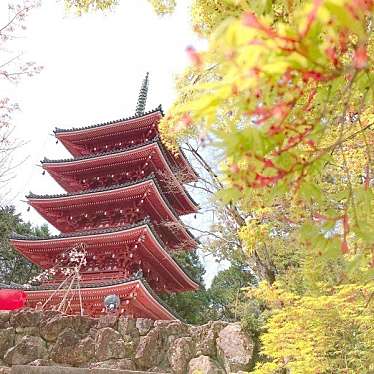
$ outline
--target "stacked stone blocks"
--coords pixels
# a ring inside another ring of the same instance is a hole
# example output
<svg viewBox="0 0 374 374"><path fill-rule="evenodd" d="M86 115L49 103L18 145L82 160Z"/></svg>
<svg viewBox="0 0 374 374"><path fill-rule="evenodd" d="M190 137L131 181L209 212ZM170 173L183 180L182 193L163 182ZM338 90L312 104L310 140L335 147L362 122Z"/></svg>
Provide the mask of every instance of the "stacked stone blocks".
<svg viewBox="0 0 374 374"><path fill-rule="evenodd" d="M217 374L233 373L250 369L253 363L254 344L252 338L243 332L239 324L213 321L201 326L193 326L177 321L156 321L140 318L136 320L108 315L98 319L82 316L71 316L52 311L41 312L30 309L25 309L17 312L0 312L0 366L27 365L36 366L64 366L147 371L180 374L188 373Z"/></svg>

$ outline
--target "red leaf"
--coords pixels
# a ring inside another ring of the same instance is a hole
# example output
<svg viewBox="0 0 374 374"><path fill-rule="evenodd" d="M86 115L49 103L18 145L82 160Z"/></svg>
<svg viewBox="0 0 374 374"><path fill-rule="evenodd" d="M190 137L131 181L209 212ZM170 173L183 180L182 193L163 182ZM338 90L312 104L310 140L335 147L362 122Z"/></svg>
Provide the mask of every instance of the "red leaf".
<svg viewBox="0 0 374 374"><path fill-rule="evenodd" d="M274 37L278 35L269 27L265 25L260 22L255 14L251 12L245 12L242 21L245 26L257 29L262 31L268 35Z"/></svg>
<svg viewBox="0 0 374 374"><path fill-rule="evenodd" d="M355 68L359 69L363 69L367 67L368 63L368 59L367 50L365 46L361 45L356 49L354 56L354 64Z"/></svg>
<svg viewBox="0 0 374 374"><path fill-rule="evenodd" d="M316 144L313 140L309 139L304 142L309 145L311 147L315 149L316 148Z"/></svg>
<svg viewBox="0 0 374 374"><path fill-rule="evenodd" d="M243 17L243 23L244 25L249 27L261 29L263 27L261 23L258 20L255 14L251 12L246 12Z"/></svg>
<svg viewBox="0 0 374 374"><path fill-rule="evenodd" d="M232 165L231 163L230 169L231 173L235 174L239 172L240 170L239 166L235 163L233 163Z"/></svg>
<svg viewBox="0 0 374 374"><path fill-rule="evenodd" d="M341 244L341 249L342 253L348 253L349 249L346 239L345 238Z"/></svg>
<svg viewBox="0 0 374 374"><path fill-rule="evenodd" d="M265 187L271 184L273 184L280 180L280 179L284 177L285 173L285 172L281 170L279 171L278 171L277 175L273 176L265 176L258 174L256 174L255 181L252 185L253 188L260 188Z"/></svg>
<svg viewBox="0 0 374 374"><path fill-rule="evenodd" d="M274 167L274 163L269 159L264 159L263 162L265 167Z"/></svg>
<svg viewBox="0 0 374 374"><path fill-rule="evenodd" d="M280 120L287 116L289 112L289 108L287 104L285 103L278 103L273 109L273 113L274 117L278 120Z"/></svg>
<svg viewBox="0 0 374 374"><path fill-rule="evenodd" d="M315 20L317 15L318 9L320 6L322 2L322 0L314 0L313 5L313 7L310 13L308 14L307 19L307 24L305 28L301 33L301 37L305 37L308 33L312 25L312 24Z"/></svg>
<svg viewBox="0 0 374 374"><path fill-rule="evenodd" d="M348 48L347 43L348 45L348 32L345 30L344 30L339 33L339 40L341 52L344 53L346 52Z"/></svg>
<svg viewBox="0 0 374 374"><path fill-rule="evenodd" d="M233 84L232 87L232 93L235 97L236 96L239 94L239 90L237 85L235 84Z"/></svg>
<svg viewBox="0 0 374 374"><path fill-rule="evenodd" d="M276 125L271 125L271 126L268 131L268 134L272 136L273 135L275 135L282 132L282 128L280 126Z"/></svg>
<svg viewBox="0 0 374 374"><path fill-rule="evenodd" d="M181 120L186 127L190 126L192 124L192 120L191 116L187 113L186 113L182 116Z"/></svg>
<svg viewBox="0 0 374 374"><path fill-rule="evenodd" d="M196 51L194 47L190 46L186 48L186 51L189 57L194 65L200 66L204 63L203 62L201 55L197 52Z"/></svg>
<svg viewBox="0 0 374 374"><path fill-rule="evenodd" d="M336 48L330 47L326 49L326 54L331 61L335 66L338 65L338 61L337 54L335 49Z"/></svg>
<svg viewBox="0 0 374 374"><path fill-rule="evenodd" d="M346 236L349 232L349 223L347 214L346 213L343 217L343 224L344 236Z"/></svg>
<svg viewBox="0 0 374 374"><path fill-rule="evenodd" d="M330 220L329 219L327 216L319 214L320 213L316 213L313 215L313 219L318 222L320 221L323 222Z"/></svg>
<svg viewBox="0 0 374 374"><path fill-rule="evenodd" d="M308 71L303 74L303 79L305 82L311 79L311 80L320 81L323 79L322 74L320 72L314 71L310 70L312 71Z"/></svg>

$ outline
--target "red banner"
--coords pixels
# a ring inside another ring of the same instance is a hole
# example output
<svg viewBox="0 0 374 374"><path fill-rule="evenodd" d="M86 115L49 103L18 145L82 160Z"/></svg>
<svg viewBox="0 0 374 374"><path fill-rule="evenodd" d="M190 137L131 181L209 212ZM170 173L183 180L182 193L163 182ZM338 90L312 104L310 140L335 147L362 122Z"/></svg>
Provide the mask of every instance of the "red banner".
<svg viewBox="0 0 374 374"><path fill-rule="evenodd" d="M22 308L25 304L26 300L27 297L25 292L18 290L4 289L0 289L0 310L14 310Z"/></svg>

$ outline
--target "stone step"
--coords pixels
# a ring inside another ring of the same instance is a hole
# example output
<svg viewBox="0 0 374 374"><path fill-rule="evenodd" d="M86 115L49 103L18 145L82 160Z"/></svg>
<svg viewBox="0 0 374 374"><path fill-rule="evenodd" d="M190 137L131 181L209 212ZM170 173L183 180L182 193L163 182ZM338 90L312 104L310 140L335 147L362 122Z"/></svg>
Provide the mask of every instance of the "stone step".
<svg viewBox="0 0 374 374"><path fill-rule="evenodd" d="M84 368L62 367L52 366L36 366L20 365L16 365L11 368L9 373L12 374L140 374L144 373L148 374L152 374L152 372L134 371L129 370L107 369L100 369L96 368L92 369ZM153 373L154 374L169 374L167 373Z"/></svg>

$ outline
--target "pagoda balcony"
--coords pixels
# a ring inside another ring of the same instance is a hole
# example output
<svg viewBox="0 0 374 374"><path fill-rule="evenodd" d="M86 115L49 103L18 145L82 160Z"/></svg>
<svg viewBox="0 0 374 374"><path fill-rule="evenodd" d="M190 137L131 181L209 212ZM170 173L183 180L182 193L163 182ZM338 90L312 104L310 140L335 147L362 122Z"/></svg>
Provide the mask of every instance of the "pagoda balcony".
<svg viewBox="0 0 374 374"><path fill-rule="evenodd" d="M67 277L60 271L69 267L69 251L78 245L84 247L86 252L85 264L80 271L82 284L96 280L129 278L134 274L141 272L152 288L158 292L173 292L193 290L198 289L198 284L193 281L183 269L170 255L165 248L164 244L153 227L149 222L145 221L136 225L114 229L102 230L55 236L47 239L14 235L10 241L16 250L32 262L44 269L55 269L53 277L42 284L59 284Z"/></svg>
<svg viewBox="0 0 374 374"><path fill-rule="evenodd" d="M165 149L157 137L146 143L139 146L134 146L127 149L90 156L85 156L73 159L51 160L45 159L42 163L42 167L68 192L76 192L85 191L98 188L103 188L136 181L154 174L165 196L179 215L193 213L198 210L198 206L189 194L183 187L182 183L188 180L188 171L182 173L175 169L168 159L166 153Z"/></svg>
<svg viewBox="0 0 374 374"><path fill-rule="evenodd" d="M127 118L95 125L80 128L64 129L56 128L54 132L57 138L74 157L78 157L97 154L119 150L146 143L158 135L158 124L163 115L161 107L159 107L154 110L147 113ZM166 156L171 164L186 175L189 182L197 180L197 176L182 151L175 155L166 150Z"/></svg>
<svg viewBox="0 0 374 374"><path fill-rule="evenodd" d="M196 247L197 243L193 236L179 219L177 214L164 196L155 178L151 176L138 182L101 189L86 191L79 193L55 195L44 195L40 196L32 194L28 195L28 203L36 209L42 216L63 233L76 232L104 228L117 227L136 223L148 217L154 226L156 231L168 248L172 250L191 249Z"/></svg>

